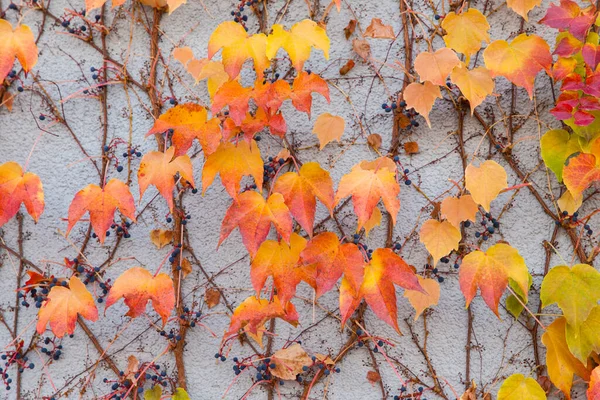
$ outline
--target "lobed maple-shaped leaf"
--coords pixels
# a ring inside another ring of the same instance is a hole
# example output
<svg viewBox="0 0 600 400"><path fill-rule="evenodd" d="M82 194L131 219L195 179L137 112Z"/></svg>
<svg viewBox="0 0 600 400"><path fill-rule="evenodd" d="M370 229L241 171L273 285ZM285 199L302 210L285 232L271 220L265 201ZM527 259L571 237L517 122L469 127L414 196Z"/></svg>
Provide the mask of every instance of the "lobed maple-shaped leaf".
<svg viewBox="0 0 600 400"><path fill-rule="evenodd" d="M506 170L493 160L486 160L477 167L472 164L468 165L465 171L465 187L471 194L473 200L484 208L488 213L490 210L490 203L497 197L500 192L508 187Z"/></svg>
<svg viewBox="0 0 600 400"><path fill-rule="evenodd" d="M581 151L581 147L577 135L571 135L566 130L560 129L555 129L546 132L541 138L540 145L542 158L547 166L554 172L559 182L562 182L563 178L563 169L568 158L573 154Z"/></svg>
<svg viewBox="0 0 600 400"><path fill-rule="evenodd" d="M263 288L268 277L271 276L273 280L273 285L282 302L286 303L293 298L296 292L296 288L301 280L301 274L298 265L300 257L300 253L304 250L307 240L295 233L292 233L289 240L289 244L283 240L276 241L272 240L267 240L262 243L252 260L250 273L252 284L258 295Z"/></svg>
<svg viewBox="0 0 600 400"><path fill-rule="evenodd" d="M501 297L508 285L510 279L516 283L527 301L529 273L523 258L516 249L505 243L496 243L485 252L478 250L471 252L464 257L459 272L459 280L460 288L466 299L466 307L468 307L475 296L479 287L483 299L490 309L499 317L498 310L498 305Z"/></svg>
<svg viewBox="0 0 600 400"><path fill-rule="evenodd" d="M366 28L364 32L363 37L377 38L384 39L395 39L396 35L394 33L393 26L383 24L382 20L378 18L372 18L370 25Z"/></svg>
<svg viewBox="0 0 600 400"><path fill-rule="evenodd" d="M568 31L574 36L580 40L584 40L587 32L594 22L596 18L593 8L582 10L576 2L569 0L561 0L559 5L551 4L545 15L540 22L550 27L564 31Z"/></svg>
<svg viewBox="0 0 600 400"><path fill-rule="evenodd" d="M364 161L354 166L350 172L341 178L335 198L336 205L345 197L352 195L352 199L355 213L358 218L358 225L357 230L360 230L371 217L375 208L381 199L385 207L389 213L394 224L400 207L399 194L400 188L396 179L396 165L392 160L386 157L382 157L370 162Z"/></svg>
<svg viewBox="0 0 600 400"><path fill-rule="evenodd" d="M325 30L315 22L309 19L305 19L293 25L290 31L285 30L283 26L279 24L274 24L272 28L272 32L267 39L266 54L268 59L271 60L275 57L279 49L282 48L287 52L296 71L302 71L305 62L310 56L312 47L322 50L325 58L329 60L329 55L330 41Z"/></svg>
<svg viewBox="0 0 600 400"><path fill-rule="evenodd" d="M330 100L328 83L315 73L310 73L303 71L298 73L297 77L294 79L290 96L293 106L299 111L306 112L310 118L312 103L312 93L315 92L321 94L326 99L329 104Z"/></svg>
<svg viewBox="0 0 600 400"><path fill-rule="evenodd" d="M275 367L269 369L270 373L277 378L285 380L296 380L297 375L303 373L304 369L302 369L312 365L313 361L299 343L292 343L291 345L275 352L271 357L271 362L275 364Z"/></svg>
<svg viewBox="0 0 600 400"><path fill-rule="evenodd" d="M589 386L587 392L587 400L600 400L600 366L597 366L592 372L590 376Z"/></svg>
<svg viewBox="0 0 600 400"><path fill-rule="evenodd" d="M278 232L286 242L289 242L292 231L292 220L287 206L285 205L283 196L278 193L273 193L266 201L261 194L255 191L247 191L240 194L227 211L222 223L219 241L219 246L237 226L239 227L243 242L252 257L255 255L260 245L266 238L269 232L272 223Z"/></svg>
<svg viewBox="0 0 600 400"><path fill-rule="evenodd" d="M558 82L570 77L577 67L578 63L576 58L572 57L560 57L552 66L552 71L551 75L554 80Z"/></svg>
<svg viewBox="0 0 600 400"><path fill-rule="evenodd" d="M408 85L403 92L403 96L408 108L412 108L424 117L429 127L431 128L431 123L429 119L429 114L437 98L442 98L439 86L427 81L422 84L414 82Z"/></svg>
<svg viewBox="0 0 600 400"><path fill-rule="evenodd" d="M161 115L155 122L153 126L146 135L159 134L171 130L172 132L172 144L175 149L175 155L179 156L183 155L188 151L192 144L194 139L198 139L206 156L214 152L220 143L221 137L220 121L216 118L212 118L207 121L208 116L207 111L204 107L193 103L186 103L177 105Z"/></svg>
<svg viewBox="0 0 600 400"><path fill-rule="evenodd" d="M232 80L239 75L242 66L247 59L252 59L257 76L262 79L264 70L268 68L270 64L269 60L266 54L267 48L267 36L262 33L249 35L241 24L231 21L224 21L212 33L208 43L208 59L211 59L222 48L222 60L225 70L229 75Z"/></svg>
<svg viewBox="0 0 600 400"><path fill-rule="evenodd" d="M225 336L236 334L241 329L251 334L257 335L260 327L267 321L273 318L280 318L294 326L297 326L299 316L294 305L290 302L283 304L276 294L271 301L253 296L246 298L241 304L236 307L232 316L229 328Z"/></svg>
<svg viewBox="0 0 600 400"><path fill-rule="evenodd" d="M592 352L600 353L600 306L596 305L590 312L586 319L578 326L567 324L565 333L566 339L570 352L580 361L586 365L588 358Z"/></svg>
<svg viewBox="0 0 600 400"><path fill-rule="evenodd" d="M419 283L424 291L410 290L405 290L404 297L407 298L415 310L415 315L414 320L416 321L423 312L428 308L438 303L440 295L440 285L436 279L428 278L424 278L417 276Z"/></svg>
<svg viewBox="0 0 600 400"><path fill-rule="evenodd" d="M203 193L211 186L217 174L220 174L222 184L232 198L237 199L240 188L240 182L243 176L248 175L252 176L258 189L262 191L264 169L260 151L255 141L251 140L249 143L246 141L241 141L236 144L229 142L225 142L221 143L215 152L208 156L203 167L202 178Z"/></svg>
<svg viewBox="0 0 600 400"><path fill-rule="evenodd" d="M538 382L534 378L528 377L527 378L521 374L513 374L504 380L498 392L497 400L546 400L546 394Z"/></svg>
<svg viewBox="0 0 600 400"><path fill-rule="evenodd" d="M114 222L114 212L118 208L122 214L134 221L136 220L134 199L127 185L118 179L111 179L103 188L94 184L90 184L76 194L69 208L68 215L68 219L67 236L73 227L83 216L87 212L89 212L91 224L101 243L104 243L107 231Z"/></svg>
<svg viewBox="0 0 600 400"><path fill-rule="evenodd" d="M464 96L469 102L471 113L473 116L474 109L484 101L487 96L492 94L494 90L495 84L490 71L484 67L477 67L469 70L467 67L460 65L453 69L450 75L451 82L456 85Z"/></svg>
<svg viewBox="0 0 600 400"><path fill-rule="evenodd" d="M378 207L375 207L370 219L366 222L363 226L365 232L365 236L368 237L371 230L377 226L381 226L382 214Z"/></svg>
<svg viewBox="0 0 600 400"><path fill-rule="evenodd" d="M573 196L577 198L580 197L584 190L596 182L600 181L600 138L594 141L590 147L590 153L580 153L567 159L563 171L563 179L566 186Z"/></svg>
<svg viewBox="0 0 600 400"><path fill-rule="evenodd" d="M542 1L540 0L507 0L507 6L522 17L526 21L528 21L528 13L536 7L540 5Z"/></svg>
<svg viewBox="0 0 600 400"><path fill-rule="evenodd" d="M152 300L152 306L162 319L163 325L164 326L175 305L175 293L172 279L166 273L160 273L154 277L147 269L139 267L132 267L119 276L115 281L106 298L106 310L122 298L129 309L126 315L135 318L145 313L148 302Z"/></svg>
<svg viewBox="0 0 600 400"><path fill-rule="evenodd" d="M445 86L447 77L456 66L460 65L460 60L454 51L451 48L443 47L434 52L425 51L418 54L414 61L414 69L419 75L421 82L429 81L436 85Z"/></svg>
<svg viewBox="0 0 600 400"><path fill-rule="evenodd" d="M341 117L333 115L329 113L322 113L316 120L313 128L313 132L318 138L320 145L320 151L329 143L335 140L339 142L345 130L345 120Z"/></svg>
<svg viewBox="0 0 600 400"><path fill-rule="evenodd" d="M69 288L57 285L51 288L47 298L38 312L38 321L36 327L38 334L43 334L48 323L54 335L61 338L66 334L73 334L78 315L91 321L96 321L98 318L98 311L94 302L94 299L83 283L76 276L72 276L69 280Z"/></svg>
<svg viewBox="0 0 600 400"><path fill-rule="evenodd" d="M13 29L12 25L6 19L0 19L0 83L2 83L10 71L12 70L15 58L17 58L25 72L29 72L35 65L38 59L38 50L33 33L27 25L19 25Z"/></svg>
<svg viewBox="0 0 600 400"><path fill-rule="evenodd" d="M441 203L440 211L442 217L447 219L451 224L457 228L460 228L460 223L469 220L475 222L478 208L471 195L463 195L459 197L446 197Z"/></svg>
<svg viewBox="0 0 600 400"><path fill-rule="evenodd" d="M285 100L290 98L292 90L288 82L281 79L279 79L274 82L268 81L262 81L258 80L255 82L252 96L257 105L269 114L276 112L281 106Z"/></svg>
<svg viewBox="0 0 600 400"><path fill-rule="evenodd" d="M571 400L570 393L573 381L573 375L576 374L586 381L589 381L590 375L586 367L576 358L571 353L568 347L565 336L566 322L565 318L560 317L547 327L541 339L546 348L546 366L549 377L551 381L558 389L562 391L566 399Z"/></svg>
<svg viewBox="0 0 600 400"><path fill-rule="evenodd" d="M590 265L584 264L577 264L572 267L564 266L557 266L551 269L544 279L541 286L540 297L543 308L555 303L560 307L567 322L571 325L577 327L586 320L591 311L597 304L600 299L600 272Z"/></svg>
<svg viewBox="0 0 600 400"><path fill-rule="evenodd" d="M488 32L490 26L486 18L481 12L474 8L469 8L468 10L459 14L452 12L448 13L443 20L441 26L447 33L443 38L447 46L456 51L465 55L467 64L470 56L480 50L482 41L489 43L490 38Z"/></svg>
<svg viewBox="0 0 600 400"><path fill-rule="evenodd" d="M29 214L36 223L43 212L45 207L43 187L39 176L30 172L24 172L20 165L15 162L6 162L0 166L0 227L17 214L22 204L24 204Z"/></svg>
<svg viewBox="0 0 600 400"><path fill-rule="evenodd" d="M193 173L191 161L188 155L174 157L175 147L170 147L164 152L154 151L146 153L142 158L138 172L138 177L140 193L140 198L142 197L149 185L154 185L166 200L170 210L173 211L173 190L176 184L174 175L179 174L182 180L183 179L194 187Z"/></svg>
<svg viewBox="0 0 600 400"><path fill-rule="evenodd" d="M346 271L362 270L364 263L364 258L358 247L352 243L340 244L338 237L333 232L323 232L310 240L300 255L302 265L302 279L314 288L316 298L318 298L332 288L342 275Z"/></svg>
<svg viewBox="0 0 600 400"><path fill-rule="evenodd" d="M549 110L558 120L565 121L571 120L576 126L587 126L593 123L596 118L593 113L595 111L600 110L600 100L596 97L585 94L581 95L579 92L572 90L561 92L557 100L556 105L553 109ZM584 85L578 88L585 91L587 86ZM566 79L563 88L567 81Z"/></svg>
<svg viewBox="0 0 600 400"><path fill-rule="evenodd" d="M211 99L222 84L229 81L229 74L225 71L223 63L219 61L215 61L207 59L198 59L194 58L193 51L190 47L181 47L173 49L173 57L181 63L183 64L187 71L195 80L196 85L201 80L207 80L207 89Z"/></svg>
<svg viewBox="0 0 600 400"><path fill-rule="evenodd" d="M316 197L326 206L330 213L333 209L334 199L333 182L328 171L324 170L317 162L310 162L302 165L298 172L288 172L280 176L273 187L273 192L281 193L292 215L311 237L313 233L313 227L316 208Z"/></svg>
<svg viewBox="0 0 600 400"><path fill-rule="evenodd" d="M446 220L441 222L434 219L426 220L423 224L420 231L420 240L425 246L432 257L432 265L436 265L440 258L459 248L459 243L462 237L459 229Z"/></svg>
<svg viewBox="0 0 600 400"><path fill-rule="evenodd" d="M552 63L552 57L549 46L545 40L536 35L528 35L524 33L514 38L511 43L502 40L498 40L491 43L485 50L483 55L486 67L496 76L502 76L518 86L526 89L532 99L535 76L542 70L546 70L549 74Z"/></svg>
<svg viewBox="0 0 600 400"><path fill-rule="evenodd" d="M213 114L216 114L227 105L229 110L229 114L232 120L238 125L242 123L249 109L249 103L253 93L253 89L250 87L243 87L237 80L233 80L222 85L217 91L213 99L211 110Z"/></svg>

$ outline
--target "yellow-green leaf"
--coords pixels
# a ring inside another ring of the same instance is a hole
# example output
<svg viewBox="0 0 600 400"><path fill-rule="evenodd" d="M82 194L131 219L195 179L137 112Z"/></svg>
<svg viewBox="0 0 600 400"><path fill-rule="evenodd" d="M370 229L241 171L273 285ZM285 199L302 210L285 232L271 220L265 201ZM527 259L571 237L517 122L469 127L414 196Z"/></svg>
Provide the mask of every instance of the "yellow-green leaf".
<svg viewBox="0 0 600 400"><path fill-rule="evenodd" d="M498 400L544 400L547 398L544 391L536 380L530 377L526 377L521 374L513 374L506 379L501 386L498 392Z"/></svg>
<svg viewBox="0 0 600 400"><path fill-rule="evenodd" d="M588 357L592 351L600 354L600 306L595 306L585 321L577 327L567 324L566 331L566 338L569 349L574 356L578 358L581 362L586 363Z"/></svg>
<svg viewBox="0 0 600 400"><path fill-rule="evenodd" d="M541 137L541 152L542 158L547 166L554 172L559 182L562 182L562 173L566 160L573 154L582 150L577 136L569 134L566 130L560 129L555 129L547 132Z"/></svg>

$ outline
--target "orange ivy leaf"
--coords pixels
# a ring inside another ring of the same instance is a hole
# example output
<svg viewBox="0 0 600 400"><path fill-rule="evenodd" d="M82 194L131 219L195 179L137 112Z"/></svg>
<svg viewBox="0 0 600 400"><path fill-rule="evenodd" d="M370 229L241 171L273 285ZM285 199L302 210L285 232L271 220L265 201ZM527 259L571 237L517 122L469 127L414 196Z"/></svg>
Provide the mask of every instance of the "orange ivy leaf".
<svg viewBox="0 0 600 400"><path fill-rule="evenodd" d="M61 338L66 334L73 334L78 315L91 321L96 321L98 318L98 311L94 302L94 299L83 283L76 276L72 276L69 280L69 288L59 285L52 287L48 295L47 299L43 304L38 313L38 321L36 327L38 334L43 334L48 323L54 335Z"/></svg>
<svg viewBox="0 0 600 400"><path fill-rule="evenodd" d="M555 320L552 324L548 326L541 339L547 350L546 355L546 365L549 378L556 387L563 392L566 398L571 399L570 395L573 379L573 374L576 374L586 381L590 381L590 375L586 367L576 358L571 353L568 347L565 334L566 330L566 320L562 317Z"/></svg>
<svg viewBox="0 0 600 400"><path fill-rule="evenodd" d="M280 79L273 82L256 80L253 91L253 97L257 105L261 108L270 113L277 112L285 100L290 98L291 92L292 90L288 82Z"/></svg>
<svg viewBox="0 0 600 400"><path fill-rule="evenodd" d="M600 400L600 365L592 371L587 392L587 396L588 400Z"/></svg>
<svg viewBox="0 0 600 400"><path fill-rule="evenodd" d="M236 80L223 84L217 91L213 99L211 110L213 115L218 113L220 111L227 105L229 110L229 114L233 121L238 125L241 125L249 109L249 103L252 96L253 89L250 87L244 87Z"/></svg>
<svg viewBox="0 0 600 400"><path fill-rule="evenodd" d="M27 25L18 25L14 30L10 23L4 19L0 19L0 83L4 81L9 72L12 70L15 58L17 58L25 72L29 72L35 65L38 59L38 50L33 33Z"/></svg>
<svg viewBox="0 0 600 400"><path fill-rule="evenodd" d="M465 184L466 188L471 194L474 201L479 204L488 212L490 211L490 203L496 198L500 192L508 187L506 170L493 160L486 160L477 167L472 164L468 165L465 171Z"/></svg>
<svg viewBox="0 0 600 400"><path fill-rule="evenodd" d="M183 64L187 71L195 80L196 85L201 80L207 79L207 87L209 95L212 98L220 86L229 80L229 75L225 71L223 63L219 61L214 61L206 59L195 59L193 55L193 50L189 47L181 47L173 49L173 57L181 63Z"/></svg>
<svg viewBox="0 0 600 400"><path fill-rule="evenodd" d="M252 58L257 76L262 79L264 70L268 68L270 64L269 60L266 55L267 47L267 36L261 33L259 34L249 35L241 24L231 21L225 21L216 28L211 35L208 45L208 58L210 59L222 48L222 56L223 64L226 71L232 79L236 78L239 74L242 66L246 60Z"/></svg>
<svg viewBox="0 0 600 400"><path fill-rule="evenodd" d="M0 227L17 214L22 204L24 204L29 214L36 223L43 212L45 207L43 187L39 176L30 172L24 172L20 165L14 162L6 162L0 166Z"/></svg>
<svg viewBox="0 0 600 400"><path fill-rule="evenodd" d="M431 255L432 255L433 261L432 265L436 265L440 258L448 254L453 250L458 250L461 237L461 233L459 229L446 220L441 222L433 219L429 219L423 224L420 231L420 240L425 246Z"/></svg>
<svg viewBox="0 0 600 400"><path fill-rule="evenodd" d="M275 295L270 303L267 299L260 299L254 296L248 297L234 310L228 331L225 335L231 335L237 333L240 329L244 329L244 331L252 334L257 335L259 329L267 321L273 318L280 318L294 326L298 326L298 320L299 316L292 302L282 304L279 298Z"/></svg>
<svg viewBox="0 0 600 400"><path fill-rule="evenodd" d="M76 194L69 208L68 215L68 222L67 235L86 212L89 212L90 216L91 224L101 243L104 243L107 231L114 222L114 213L117 208L127 217L134 221L136 220L134 199L127 185L121 181L116 179L112 179L102 188L94 184L90 184Z"/></svg>
<svg viewBox="0 0 600 400"><path fill-rule="evenodd" d="M461 222L468 220L475 222L478 208L471 195L463 195L459 197L446 197L441 204L441 213L442 217L447 219L451 224L457 228L459 228Z"/></svg>
<svg viewBox="0 0 600 400"><path fill-rule="evenodd" d="M499 243L492 246L485 252L478 250L471 252L464 257L459 272L459 279L460 287L466 299L467 308L477 293L478 286L485 302L492 311L498 316L498 306L500 299L508 284L510 279L516 283L524 295L526 303L528 290L529 274L523 258L516 249L507 244Z"/></svg>
<svg viewBox="0 0 600 400"><path fill-rule="evenodd" d="M528 21L528 13L537 6L541 5L541 0L507 0L507 6L522 17L526 21Z"/></svg>
<svg viewBox="0 0 600 400"><path fill-rule="evenodd" d="M392 26L387 25L383 24L382 20L378 18L373 18L369 26L365 30L363 37L377 38L390 39L395 39L396 35L394 33Z"/></svg>
<svg viewBox="0 0 600 400"><path fill-rule="evenodd" d="M316 120L313 129L313 133L318 137L320 145L320 151L329 143L335 140L335 141L339 142L345 130L345 120L341 117L333 115L329 113L322 113Z"/></svg>
<svg viewBox="0 0 600 400"><path fill-rule="evenodd" d="M407 104L407 108L412 108L424 117L429 127L431 128L431 124L429 118L429 114L437 98L442 98L439 86L427 81L422 84L414 82L407 86L403 93L403 97Z"/></svg>
<svg viewBox="0 0 600 400"><path fill-rule="evenodd" d="M153 126L146 135L159 134L171 130L172 132L172 143L175 149L175 155L179 156L184 154L188 151L192 144L194 139L198 139L206 156L214 152L220 143L221 137L220 121L216 118L212 118L207 121L208 114L205 108L199 105L192 103L186 103L175 106L161 115L155 122Z"/></svg>
<svg viewBox="0 0 600 400"><path fill-rule="evenodd" d="M574 198L579 198L584 191L595 182L600 181L600 139L596 139L590 147L590 153L580 153L573 157L568 158L563 169L563 180L567 188Z"/></svg>
<svg viewBox="0 0 600 400"><path fill-rule="evenodd" d="M538 36L523 33L512 40L510 44L503 40L497 40L490 44L485 50L483 55L486 67L495 75L503 76L517 86L525 88L532 99L533 93L534 82L536 75L542 70L546 70L549 74L552 63L552 57L549 46L545 40Z"/></svg>
<svg viewBox="0 0 600 400"><path fill-rule="evenodd" d="M415 310L415 315L414 320L416 321L421 314L428 308L438 303L440 295L440 285L436 279L428 278L424 278L417 276L419 283L425 292L412 290L405 290L404 297L407 298Z"/></svg>
<svg viewBox="0 0 600 400"><path fill-rule="evenodd" d="M292 229L292 220L287 206L285 205L283 196L278 193L274 193L266 200L257 191L246 191L239 195L236 201L234 201L227 211L222 223L219 244L220 245L236 227L239 227L242 238L242 240L252 257L256 253L260 244L266 239L272 223L278 232L286 242L289 242Z"/></svg>
<svg viewBox="0 0 600 400"><path fill-rule="evenodd" d="M330 100L329 93L329 88L326 81L322 79L319 75L303 71L298 73L298 75L294 80L290 96L293 105L298 111L305 112L310 116L312 103L312 93L315 92L320 94L326 99L329 104Z"/></svg>
<svg viewBox="0 0 600 400"><path fill-rule="evenodd" d="M240 190L240 182L243 176L250 175L253 177L258 189L262 191L263 179L263 163L258 146L254 140L251 140L249 144L247 141L241 141L236 144L228 142L221 143L215 152L208 156L203 168L202 177L203 194L213 182L217 174L220 174L222 183L225 188L231 197L236 199Z"/></svg>
<svg viewBox="0 0 600 400"><path fill-rule="evenodd" d="M315 295L317 299L332 288L342 275L346 271L359 269L361 271L364 264L364 259L363 255L355 244L350 243L340 244L338 237L333 232L323 232L309 241L300 255L302 266L303 279L317 291Z"/></svg>
<svg viewBox="0 0 600 400"><path fill-rule="evenodd" d="M267 240L262 243L252 261L250 273L252 284L258 295L264 286L269 275L273 278L273 286L277 289L277 293L282 302L286 303L293 298L296 292L296 288L301 280L300 268L298 266L300 254L306 245L307 240L295 233L292 233L288 243L283 240L277 241L271 240Z"/></svg>
<svg viewBox="0 0 600 400"><path fill-rule="evenodd" d="M288 172L280 176L275 183L273 191L282 194L287 205L292 215L311 237L312 237L317 198L332 212L334 200L333 182L328 171L321 168L317 162L310 162L303 165L298 172Z"/></svg>
<svg viewBox="0 0 600 400"><path fill-rule="evenodd" d="M171 147L164 152L154 151L146 153L142 158L138 172L138 177L140 193L140 199L150 184L156 186L160 193L166 200L170 210L173 211L173 190L176 184L174 176L179 172L179 176L194 187L193 173L191 161L188 155L184 155L174 158L175 148Z"/></svg>
<svg viewBox="0 0 600 400"><path fill-rule="evenodd" d="M267 37L266 55L269 60L273 59L276 55L279 49L282 48L287 52L296 71L302 71L305 62L310 56L312 47L322 50L326 59L329 60L329 55L330 41L325 30L315 22L308 18L293 25L290 31L286 31L281 24L276 24L272 26L272 33Z"/></svg>
<svg viewBox="0 0 600 400"><path fill-rule="evenodd" d="M419 75L421 82L429 81L434 84L442 86L446 85L446 80L451 71L457 66L460 65L460 61L457 55L452 49L444 47L434 52L425 51L418 54L414 62L414 66L415 70Z"/></svg>
<svg viewBox="0 0 600 400"><path fill-rule="evenodd" d="M487 96L492 94L495 86L495 83L489 70L483 67L474 68L470 70L463 66L456 66L450 74L451 82L458 87L466 99L469 101L471 112L473 114L475 108L483 102Z"/></svg>
<svg viewBox="0 0 600 400"><path fill-rule="evenodd" d="M382 157L370 162L364 161L354 166L350 172L341 178L335 199L336 206L344 198L351 194L355 212L358 218L358 226L357 230L360 230L371 217L376 206L381 198L385 207L390 214L394 225L400 206L400 202L398 197L400 190L396 177L396 165L392 160L386 157Z"/></svg>
<svg viewBox="0 0 600 400"><path fill-rule="evenodd" d="M489 43L490 38L488 32L490 26L486 18L481 12L474 8L469 8L467 11L459 14L452 12L448 13L443 20L441 26L447 33L443 38L447 46L460 53L466 55L466 63L468 63L470 56L480 50L482 41Z"/></svg>
<svg viewBox="0 0 600 400"><path fill-rule="evenodd" d="M132 267L119 276L115 281L106 298L106 310L123 297L125 302L129 309L126 315L135 318L139 316L145 312L147 304L151 299L153 308L161 317L164 326L175 305L175 294L172 280L166 273L160 273L154 277L147 269L139 267Z"/></svg>

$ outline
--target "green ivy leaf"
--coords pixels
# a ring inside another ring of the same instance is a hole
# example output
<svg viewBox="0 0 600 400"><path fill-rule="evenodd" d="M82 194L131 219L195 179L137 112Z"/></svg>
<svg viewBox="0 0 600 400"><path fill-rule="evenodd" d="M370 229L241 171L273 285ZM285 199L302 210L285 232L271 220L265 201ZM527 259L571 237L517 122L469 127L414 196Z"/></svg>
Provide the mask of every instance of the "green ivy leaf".
<svg viewBox="0 0 600 400"><path fill-rule="evenodd" d="M149 389L144 392L144 400L160 400L162 395L162 389L160 385L156 385Z"/></svg>
<svg viewBox="0 0 600 400"><path fill-rule="evenodd" d="M509 278L509 286L511 289L517 296L511 293L506 300L506 307L508 311L512 314L515 319L518 319L524 308L523 304L527 304L528 298L527 293L523 293L523 292L519 285L513 280ZM528 292L533 282L531 274L529 274L528 284L527 288Z"/></svg>
<svg viewBox="0 0 600 400"><path fill-rule="evenodd" d="M172 399L173 400L191 400L191 399L186 391L182 388L177 388L174 393Z"/></svg>
<svg viewBox="0 0 600 400"><path fill-rule="evenodd" d="M570 135L567 131L560 129L556 129L546 132L541 139L541 154L545 163L555 174L560 183L562 180L562 173L566 160L573 154L581 151L581 147L579 143L579 138L575 135Z"/></svg>

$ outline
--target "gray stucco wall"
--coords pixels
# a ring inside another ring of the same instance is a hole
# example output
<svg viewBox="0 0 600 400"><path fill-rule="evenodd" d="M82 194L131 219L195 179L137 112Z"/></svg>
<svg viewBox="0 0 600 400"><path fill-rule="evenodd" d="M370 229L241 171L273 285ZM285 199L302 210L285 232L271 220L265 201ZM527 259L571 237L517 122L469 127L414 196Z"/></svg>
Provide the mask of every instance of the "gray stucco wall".
<svg viewBox="0 0 600 400"><path fill-rule="evenodd" d="M40 61L23 85L27 89L15 99L13 112L0 108L0 163L12 160L24 164L37 139L29 164L29 170L40 175L45 187L46 209L38 225L25 216L24 257L61 277L66 271L59 265L65 257L73 258L88 226L80 222L66 241L64 235L68 206L76 192L89 183L98 183L98 176L65 127L48 119L40 121L37 115L50 113L47 104L31 90L33 74L55 102L61 102L70 126L90 156L99 157L102 134L100 104L96 97L83 95L82 90L93 84L89 67L101 65L101 53L65 33L65 29L49 21L39 43ZM343 29L351 18L350 5L364 29L375 16L400 31L399 0L347 0L340 13L332 10L326 27L332 42L329 62L317 51L306 65L336 83L353 101L351 107L340 91L331 86L331 105L316 95L313 116L327 111L346 118L347 124L341 145L334 142L319 153L309 117L284 106L289 129L303 149L302 160L317 160L332 173L335 183L359 161L376 157L359 130L355 116L360 117L368 132L381 134L386 149L391 139L392 116L381 110L381 103L388 101L386 90L373 75L371 68L354 56L358 66L344 78L339 79L338 69L352 56L351 42L345 39ZM204 268L224 290L233 306L252 293L249 277L249 261L237 231L216 250L220 223L231 200L217 182L204 195L186 196L184 203L192 218L188 226L192 245ZM535 367L530 333L502 309L499 321L478 297L471 306L474 314L471 378L495 395L502 378L514 372L531 373ZM214 355L230 319L223 304L207 312L205 326L189 330L185 352L189 391L193 399L241 398L252 384L253 374L241 374L235 381L230 358L250 354L250 349L235 343L226 362L215 362ZM467 315L453 264L439 264L443 281L440 301L427 318L427 352L448 396L453 399L451 387L460 395L464 389ZM60 390L66 398L100 398L110 392L110 384L102 383L102 378L114 379L113 373L102 364L95 371L94 383L81 395L80 390L99 355L80 327L72 338L62 339L64 357L42 368L49 358L37 352L29 356L38 367L23 374L23 398L38 399ZM444 193L462 174L460 157L456 150L457 117L450 103L438 100L431 114L432 130L423 121L410 137L419 143L421 152L413 156L401 155L401 162L411 170L411 177L430 198ZM505 239L519 250L534 277L531 305L536 308L545 254L543 242L551 237L554 225L527 190L522 189L502 217L500 230L491 241ZM301 283L295 302L301 317L298 329L278 321L275 349L299 335L304 348L313 353L334 353L348 340L337 319L326 317L325 309L337 313L337 291L326 294L314 308L311 288ZM206 44L213 29L230 16L233 0L192 0L162 20L164 35L160 45L166 58L176 44L193 47L196 57L206 57ZM126 308L121 302L102 314L98 322L89 325L106 349L117 331L121 333L108 351L123 370L131 353L144 362L158 357L168 344L142 317L131 322L125 315ZM152 124L147 97L137 89L116 84L109 88L109 140L123 138L144 152L155 149L155 140L143 138ZM121 62L126 58L129 72L136 77L148 76L148 33L127 14L131 9L138 18L151 18L152 11L127 2L123 9L106 13L114 28L108 38L110 55ZM105 276L114 279L131 266L141 265L154 271L165 256L167 249L157 250L148 239L151 229L167 228L165 201L154 201L131 231L132 238L123 242ZM547 111L552 103L547 77L539 75L535 92L541 127L530 117L517 133L516 158L541 193L549 194L547 174L539 156L539 135L549 126L559 126ZM341 370L312 389L312 399L381 399L380 388L367 382L366 373L374 368L367 349L355 349L339 364ZM425 361L412 339L407 324L411 324L421 344L425 336L422 321L413 322L414 310L399 296L400 326L406 336L399 336L367 310L366 321L371 333L389 339L396 347L388 347L388 354L431 384ZM409 237L401 255L422 272L428 255L412 229L426 219L425 200L411 187L401 187L401 209L394 235L398 241ZM392 65L403 57L402 41L372 40L373 57L388 64L380 70L391 93L401 89L403 74ZM0 250L0 308L8 322L12 323L17 258ZM515 37L521 19L496 0L487 9L500 8L490 18L493 40ZM180 80L174 83L178 101L206 99L204 83L197 86L176 61L171 58L164 60ZM305 1L269 1L269 23L273 23L278 10L290 3L282 22L286 26L307 17ZM467 115L465 129L467 150L483 159L489 150L486 140L478 150L483 131L476 120ZM208 281L196 265L193 272L185 281L186 304L201 303ZM375 355L390 399L399 392L400 381L382 355ZM92 240L86 257L93 266L105 262L115 238L109 237L104 246ZM19 331L27 343L34 332L35 308L21 308ZM60 18L66 8L82 10L84 2L55 0L50 3L51 12ZM13 220L0 229L7 246L17 249L17 222ZM509 83L499 78L496 91L504 111L510 108ZM562 231L555 246L566 261L572 262L572 246ZM260 148L264 156L277 154L281 144L263 134ZM524 90L519 90L516 111L526 116L534 109ZM373 248L385 244L385 227L374 229L366 242ZM153 187L140 200L135 177L131 189L141 209L157 194ZM292 382L280 388L282 398L297 398L302 386ZM350 206L340 213L342 223L350 233L356 224ZM492 204L492 214L498 215L514 193L504 193ZM156 361L174 377L174 359L167 353ZM42 14L31 10L23 20L37 31ZM526 30L548 37L553 34L536 24L525 24ZM530 13L530 22L539 21L549 3L545 3ZM200 155L192 160L198 181L204 159ZM264 388L256 387L248 398L266 399ZM8 332L0 326L0 343L10 343ZM579 385L573 398L585 399L583 385ZM586 205L585 214L599 205L597 198ZM491 106L500 119L493 97L480 107ZM521 183L508 167L510 185ZM9 10L6 17L14 24L18 12ZM127 177L110 167L109 177ZM560 193L554 177L550 176L554 195ZM561 264L560 257L552 256L551 266ZM319 207L317 221L326 216L325 210ZM0 396L15 399L14 389ZM256 22L251 15L248 26L255 30ZM422 40L415 50L427 49ZM139 159L134 159L131 167L137 170ZM427 391L423 398L437 398ZM483 1L471 5L483 9ZM496 154L491 158L504 164ZM466 230L471 239L475 230Z"/></svg>

